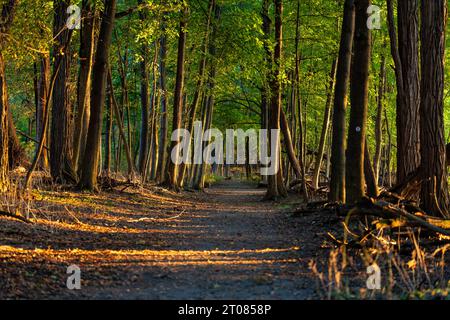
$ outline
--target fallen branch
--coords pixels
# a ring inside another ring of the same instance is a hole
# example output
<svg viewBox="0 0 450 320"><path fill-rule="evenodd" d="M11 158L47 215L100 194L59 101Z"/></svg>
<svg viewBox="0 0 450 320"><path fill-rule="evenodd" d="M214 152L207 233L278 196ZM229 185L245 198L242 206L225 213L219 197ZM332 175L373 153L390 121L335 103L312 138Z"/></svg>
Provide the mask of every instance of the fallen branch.
<svg viewBox="0 0 450 320"><path fill-rule="evenodd" d="M424 213L418 212L421 216L410 213L396 205L385 201L380 201L374 202L374 199L366 198L347 213L350 215L355 215L374 216L385 219L396 219L401 218L406 219L407 222L406 227L410 223L442 235L450 236L450 220L438 219L422 214Z"/></svg>
<svg viewBox="0 0 450 320"><path fill-rule="evenodd" d="M15 214L5 211L0 211L0 216L4 216L16 219L26 223L32 224L33 222L30 220L20 215Z"/></svg>

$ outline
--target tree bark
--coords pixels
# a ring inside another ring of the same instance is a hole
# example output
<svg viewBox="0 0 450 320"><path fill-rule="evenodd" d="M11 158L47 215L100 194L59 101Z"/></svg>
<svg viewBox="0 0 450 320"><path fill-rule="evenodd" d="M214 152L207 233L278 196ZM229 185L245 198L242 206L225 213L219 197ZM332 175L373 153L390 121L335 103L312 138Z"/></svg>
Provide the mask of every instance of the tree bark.
<svg viewBox="0 0 450 320"><path fill-rule="evenodd" d="M367 140L365 141L364 154L364 174L366 185L367 190L367 194L369 197L374 198L378 197L379 193L377 182L374 170L370 160L370 154L367 142Z"/></svg>
<svg viewBox="0 0 450 320"><path fill-rule="evenodd" d="M149 78L148 61L149 51L148 46L145 42L141 48L142 61L140 63L141 85L141 121L140 140L139 153L138 164L138 168L142 177L144 177L146 168L146 163L148 158L149 146L149 123L150 119L149 117L150 113L149 108L150 99L149 90ZM146 15L141 11L139 15L140 17L141 23L145 23ZM142 5L142 0L137 1Z"/></svg>
<svg viewBox="0 0 450 320"><path fill-rule="evenodd" d="M90 146L91 152L86 152L83 159L82 164L80 184L80 188L92 191L98 190L97 182L100 141L101 134L103 110L104 106L106 89L106 83L108 72L108 68L109 54L115 15L116 7L116 0L106 0L102 19L93 69L93 75L91 99L91 116L88 129L87 144Z"/></svg>
<svg viewBox="0 0 450 320"><path fill-rule="evenodd" d="M209 0L209 5L207 19L205 34L203 42L203 49L202 56L200 61L199 66L198 78L194 95L192 103L190 107L190 111L188 117L188 124L187 129L192 133L193 131L194 123L201 95L203 90L205 73L207 56L207 52L209 45L209 39L211 22L212 12L215 6L215 0ZM183 185L186 172L186 163L182 162L180 169L179 184L181 188ZM189 150L191 147L191 140L189 143Z"/></svg>
<svg viewBox="0 0 450 320"><path fill-rule="evenodd" d="M183 10L182 15L180 20L178 45L177 64L177 71L174 98L174 104L172 126L173 131L181 129L182 124L183 102L183 95L185 71L185 58L186 40L187 32L186 32L188 13L188 9L186 6ZM171 189L179 190L178 175L179 165L175 163L178 159L179 154L175 154L175 159L171 159L170 154L168 158L168 171L167 169L168 176L166 177L165 186ZM177 148L178 142L176 141L172 141L170 150Z"/></svg>
<svg viewBox="0 0 450 320"><path fill-rule="evenodd" d="M158 157L158 169L157 182L162 183L165 177L167 156L166 157L167 147L168 122L167 109L167 101L166 74L167 44L167 37L164 33L166 32L165 28L166 22L166 18L163 18L162 25L162 30L163 34L160 39L160 82L161 98L160 125L160 129Z"/></svg>
<svg viewBox="0 0 450 320"><path fill-rule="evenodd" d="M111 90L110 88L107 100L106 124L105 143L105 152L103 169L107 177L108 175L109 177L111 170L112 141L113 119L113 108L111 94Z"/></svg>
<svg viewBox="0 0 450 320"><path fill-rule="evenodd" d="M1 9L0 32L0 193L3 193L7 191L9 187L9 178L8 173L9 169L8 140L9 135L8 116L9 112L8 103L8 96L6 79L5 68L5 62L3 57L3 53L6 43L6 36L8 33L13 20L15 9L17 4L17 0L10 0L2 5Z"/></svg>
<svg viewBox="0 0 450 320"><path fill-rule="evenodd" d="M449 216L449 198L447 178L447 170L445 163L444 102L444 80L445 36L447 12L447 5L445 0L435 0L433 1L422 1L421 12L421 68L422 72L420 110L421 146L420 150L421 158L421 171L423 180L421 186L421 208L430 214L437 215Z"/></svg>
<svg viewBox="0 0 450 320"><path fill-rule="evenodd" d="M42 132L44 117L46 112L47 98L49 89L50 81L50 58L48 54L43 54L40 60L40 70L38 78L37 89L38 99L36 109L36 140L39 141L44 137L48 140L48 132ZM40 169L46 170L49 166L48 157L48 150L43 150L42 156L39 165ZM36 145L36 153L39 147L40 146Z"/></svg>
<svg viewBox="0 0 450 320"><path fill-rule="evenodd" d="M94 25L95 20L94 15L95 13L91 5L91 0L83 0L82 5L82 14L80 38L79 60L80 64L77 86L77 112L75 118L74 145L73 150L73 163L76 171L79 169L80 163L80 159L83 159L86 146L87 131L88 129L90 113L90 95L91 77L93 58L93 50L95 39L94 34L95 30Z"/></svg>
<svg viewBox="0 0 450 320"><path fill-rule="evenodd" d="M370 31L367 27L367 22L368 18L367 9L371 4L371 0L355 0L355 23L354 52L351 70L351 103L350 120L348 134L348 144L346 154L346 202L352 204L361 200L365 193L364 185L364 153L367 125L368 101L368 85L371 43L371 35Z"/></svg>
<svg viewBox="0 0 450 320"><path fill-rule="evenodd" d="M351 61L355 24L355 8L354 0L346 0L344 6L344 14L340 44L338 63L337 68L333 115L332 151L331 152L331 177L329 199L331 201L336 201L345 202L345 141L346 119L347 95Z"/></svg>
<svg viewBox="0 0 450 320"><path fill-rule="evenodd" d="M381 60L381 64L380 68L378 94L377 109L377 113L375 125L375 135L376 143L374 159L373 163L374 167L375 180L378 185L379 181L380 167L382 148L382 138L383 134L382 129L383 118L384 106L384 93L386 73L386 59L383 53Z"/></svg>
<svg viewBox="0 0 450 320"><path fill-rule="evenodd" d="M55 44L53 48L54 72L57 65L59 65L59 71L56 78L52 100L50 140L50 166L52 178L56 182L64 182L68 181L73 182L77 180L76 174L71 163L72 157L72 137L70 136L71 116L71 110L68 93L69 64L69 52L61 52L61 50L69 40L69 31L66 26L67 9L70 1L65 0L54 1L54 21L53 32L55 40Z"/></svg>
<svg viewBox="0 0 450 320"><path fill-rule="evenodd" d="M274 51L273 68L270 81L271 91L269 118L269 129L274 130L280 130L282 96L281 89L281 80L280 78L282 62L283 28L283 0L274 0L275 10L275 40L276 42ZM274 200L281 196L282 197L287 196L287 191L282 180L281 155L281 148L279 136L275 144L275 148L271 150L271 154L275 156L275 164L272 164L279 170L276 174L268 176L268 186L265 198L268 200Z"/></svg>

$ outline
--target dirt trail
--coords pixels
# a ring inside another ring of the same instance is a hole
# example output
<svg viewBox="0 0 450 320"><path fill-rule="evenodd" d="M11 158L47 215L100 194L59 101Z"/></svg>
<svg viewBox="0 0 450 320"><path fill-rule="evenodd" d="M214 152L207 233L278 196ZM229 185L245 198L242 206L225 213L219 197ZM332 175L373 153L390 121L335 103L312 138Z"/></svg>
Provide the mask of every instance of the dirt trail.
<svg viewBox="0 0 450 320"><path fill-rule="evenodd" d="M0 297L5 298L161 299L307 299L316 297L316 282L309 271L308 263L311 259L327 257L327 250L322 248L323 233L330 221L316 215L294 218L287 212L290 203L299 201L299 196L293 196L282 204L261 201L265 191L248 184L225 180L202 193L184 193L180 195L165 195L117 192L100 196L72 193L51 193L41 207L51 208L55 202L69 206L71 215L64 218L47 213L46 219L38 219L38 225L30 226L14 221L4 221L0 230L0 284L4 289ZM70 291L66 287L66 267L72 264L80 265L82 284L81 290ZM61 216L62 207L54 207L53 213ZM76 214L77 220L71 221Z"/></svg>
<svg viewBox="0 0 450 320"><path fill-rule="evenodd" d="M184 234L174 234L173 240L165 249L178 251L172 255L164 257L155 257L155 261L148 261L150 266L144 268L134 286L102 290L92 290L93 297L104 298L147 299L307 299L315 296L315 283L308 269L308 263L318 248L311 248L311 243L305 244L305 239L301 240L302 233L309 232L301 228L299 223L285 213L281 213L278 205L261 201L265 191L243 183L227 181L221 183L206 191L204 195L197 195L195 209L183 213L184 219L175 224L178 230L189 231Z"/></svg>

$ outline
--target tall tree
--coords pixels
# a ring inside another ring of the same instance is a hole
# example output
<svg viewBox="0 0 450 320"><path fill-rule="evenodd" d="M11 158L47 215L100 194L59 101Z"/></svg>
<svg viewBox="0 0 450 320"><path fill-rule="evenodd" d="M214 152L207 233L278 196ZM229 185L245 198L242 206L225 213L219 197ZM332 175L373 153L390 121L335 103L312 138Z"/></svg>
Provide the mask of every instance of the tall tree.
<svg viewBox="0 0 450 320"><path fill-rule="evenodd" d="M376 143L374 159L373 164L374 168L375 180L378 185L379 181L380 167L382 148L382 140L383 132L382 125L383 121L384 103L384 93L386 81L386 58L383 52L381 59L379 78L378 92L377 105L377 113L375 125L375 135Z"/></svg>
<svg viewBox="0 0 450 320"><path fill-rule="evenodd" d="M37 87L37 96L36 113L35 117L36 121L36 140L40 141L43 137L48 138L48 132L42 132L43 124L44 120L44 116L46 112L47 100L50 82L50 58L48 54L43 54L40 59L39 68L40 69L38 78ZM48 151L44 149L39 165L41 169L48 169ZM36 144L36 153L38 150L39 146Z"/></svg>
<svg viewBox="0 0 450 320"><path fill-rule="evenodd" d="M345 140L346 118L346 111L348 95L348 86L350 71L351 61L355 24L355 0L346 0L344 4L344 13L342 25L339 54L337 69L336 80L333 114L333 124L331 160L331 175L329 200L345 202Z"/></svg>
<svg viewBox="0 0 450 320"><path fill-rule="evenodd" d="M397 90L397 144L398 148L397 157L397 184L402 184L410 174L414 173L420 164L420 134L419 111L420 97L419 62L419 42L418 19L418 0L406 0L398 1L398 40L397 40L394 22L394 15L392 5L392 1L388 0L388 17L392 56L394 60L395 66Z"/></svg>
<svg viewBox="0 0 450 320"><path fill-rule="evenodd" d="M189 132L193 132L194 124L195 119L203 89L204 85L205 72L207 59L207 51L209 47L209 41L210 29L212 17L212 11L215 6L215 0L209 0L208 12L206 22L205 35L203 41L201 57L199 65L198 78L194 94L193 100L190 106L188 118L188 124L187 129ZM180 169L179 182L180 186L183 186L185 174L186 174L186 163L182 162ZM191 144L191 141L188 143ZM191 148L191 146L188 147Z"/></svg>
<svg viewBox="0 0 450 320"><path fill-rule="evenodd" d="M75 118L74 143L73 152L73 162L75 169L78 169L80 160L83 159L86 145L86 141L90 115L90 91L95 35L95 12L91 0L82 0L82 13L80 38L79 59L80 63L77 85L77 112Z"/></svg>
<svg viewBox="0 0 450 320"><path fill-rule="evenodd" d="M8 115L9 111L8 104L8 96L6 79L5 68L5 63L3 53L7 42L6 36L8 33L13 20L16 5L18 1L16 0L10 0L5 2L1 8L0 33L0 192L7 192L9 185L8 168L9 164L8 155Z"/></svg>
<svg viewBox="0 0 450 320"><path fill-rule="evenodd" d="M274 0L275 10L275 45L273 59L273 70L270 79L271 94L270 97L269 124L269 129L274 130L280 130L281 112L282 97L281 86L282 55L283 37L283 0ZM275 199L281 196L286 196L287 192L283 181L281 159L281 150L280 139L278 135L277 142L273 144L274 148L270 150L275 162L271 165L278 169L276 173L268 177L268 186L265 198L271 200Z"/></svg>
<svg viewBox="0 0 450 320"><path fill-rule="evenodd" d="M83 159L82 163L80 183L80 188L94 191L98 188L97 184L99 155L101 134L103 111L106 93L106 83L108 72L108 67L110 47L114 22L116 7L116 0L106 0L104 6L104 10L101 22L100 30L93 68L93 76L91 98L91 114L88 131L87 143L90 147L91 152L86 152Z"/></svg>
<svg viewBox="0 0 450 320"><path fill-rule="evenodd" d="M167 151L168 118L167 112L168 110L168 98L166 84L166 73L167 45L167 38L166 31L167 17L165 13L162 19L161 27L162 35L160 39L160 61L159 65L161 98L160 101L160 129L158 157L158 169L157 181L160 183L164 181L166 170L166 163L167 159L166 155Z"/></svg>
<svg viewBox="0 0 450 320"><path fill-rule="evenodd" d="M72 142L70 133L71 117L71 110L69 102L69 89L68 82L70 61L68 52L64 52L62 49L70 39L69 31L66 25L67 15L67 10L70 2L66 0L58 0L54 2L54 16L53 33L55 41L53 49L54 73L56 68L59 68L56 78L52 99L50 150L50 167L53 180L58 182L71 181L75 181L76 178L71 161L72 157Z"/></svg>
<svg viewBox="0 0 450 320"><path fill-rule="evenodd" d="M421 12L421 70L422 74L420 107L421 169L423 176L420 195L423 209L431 214L449 216L449 198L447 176L447 170L445 164L445 141L444 118L444 68L445 38L447 11L447 0L435 0L433 1L422 1Z"/></svg>
<svg viewBox="0 0 450 320"><path fill-rule="evenodd" d="M141 87L141 119L140 142L139 149L138 168L142 177L145 175L146 163L148 158L149 146L149 117L150 113L149 108L150 101L149 86L149 67L148 58L150 53L148 46L144 38L144 42L141 47L141 51L142 59L140 63ZM140 11L139 16L142 24L144 25L147 16L144 11ZM137 1L142 4L142 0Z"/></svg>
<svg viewBox="0 0 450 320"><path fill-rule="evenodd" d="M355 25L354 46L353 59L351 69L351 103L350 120L348 132L348 144L346 154L346 203L354 203L362 199L365 193L364 164L364 157L367 126L368 100L368 91L369 71L371 47L371 34L370 30L367 26L368 17L367 8L371 5L371 0L355 0Z"/></svg>
<svg viewBox="0 0 450 320"><path fill-rule="evenodd" d="M185 76L185 57L186 45L187 29L188 7L185 6L182 10L180 21L179 30L177 64L177 69L175 86L173 115L172 126L173 131L181 129L182 124L183 102L183 95ZM176 163L179 156L177 152L174 153L175 160L169 155L168 159L167 174L164 184L169 188L177 190L179 189L179 182L178 178L179 164ZM178 141L172 141L170 150L172 151L177 148Z"/></svg>

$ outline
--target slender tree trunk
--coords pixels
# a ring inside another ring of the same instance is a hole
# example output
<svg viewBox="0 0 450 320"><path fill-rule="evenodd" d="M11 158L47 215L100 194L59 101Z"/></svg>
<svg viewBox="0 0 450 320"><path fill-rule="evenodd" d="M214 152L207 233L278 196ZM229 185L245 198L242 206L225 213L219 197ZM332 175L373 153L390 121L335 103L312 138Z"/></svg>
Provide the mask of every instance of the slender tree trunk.
<svg viewBox="0 0 450 320"><path fill-rule="evenodd" d="M145 175L146 166L146 162L148 158L149 146L149 123L150 119L149 104L150 100L149 89L149 79L148 60L149 52L147 44L143 44L141 49L142 59L140 63L141 83L141 119L140 142L138 164L138 168L142 177ZM145 23L146 15L141 11L140 16L141 23ZM138 1L142 4L142 0Z"/></svg>
<svg viewBox="0 0 450 320"><path fill-rule="evenodd" d="M371 4L371 0L355 0L355 23L354 52L351 71L351 104L350 121L348 133L348 143L346 155L346 202L352 204L361 200L365 193L364 184L364 153L367 125L368 101L368 90L369 70L371 47L371 35L370 31L367 27L367 22L368 18L367 9Z"/></svg>
<svg viewBox="0 0 450 320"><path fill-rule="evenodd" d="M44 115L46 112L45 108L47 104L47 98L49 89L50 73L50 59L49 55L45 54L40 58L40 69L37 86L38 95L38 99L36 113L36 140L39 141L44 137L48 140L48 132L42 132L44 117ZM48 150L43 150L42 156L39 165L40 169L46 170L49 166L48 159ZM36 145L36 153L39 147L40 146Z"/></svg>
<svg viewBox="0 0 450 320"><path fill-rule="evenodd" d="M271 94L270 89L270 70L272 63L272 55L270 47L271 24L271 20L269 16L269 12L270 0L263 0L261 12L262 21L263 41L264 49L265 53L262 61L265 72L263 74L263 81L261 91L261 121L262 129L269 130L269 120L270 98ZM264 186L268 185L268 177L264 175L262 178L262 185ZM266 139L270 137L267 136Z"/></svg>
<svg viewBox="0 0 450 320"><path fill-rule="evenodd" d="M352 50L355 25L355 13L354 0L346 0L344 6L344 14L337 69L336 80L333 115L333 126L331 160L331 175L329 201L336 201L345 202L345 139L347 96L350 71Z"/></svg>
<svg viewBox="0 0 450 320"><path fill-rule="evenodd" d="M166 155L167 149L168 120L167 111L167 101L166 74L167 44L167 37L164 33L160 39L160 83L161 97L160 126L160 131L158 157L158 169L157 182L162 183L164 179L166 170L166 163L167 159ZM166 21L163 17L162 28L162 32L165 33L165 27Z"/></svg>
<svg viewBox="0 0 450 320"><path fill-rule="evenodd" d="M274 0L275 10L275 38L276 42L274 52L274 66L270 81L271 85L271 96L269 116L269 128L272 130L280 130L281 110L282 98L280 73L281 75L282 58L283 32L282 34L283 26L282 22L283 16L283 0ZM282 180L281 149L280 141L278 136L275 146L271 151L271 155L275 155L275 162L274 167L279 169L277 173L268 177L268 187L266 195L266 199L271 200L276 199L281 196L283 197L287 195L287 191Z"/></svg>
<svg viewBox="0 0 450 320"><path fill-rule="evenodd" d="M370 197L374 198L378 197L379 192L377 182L373 168L373 167L370 160L370 154L367 142L367 140L365 141L364 154L364 174L367 190L367 195Z"/></svg>
<svg viewBox="0 0 450 320"><path fill-rule="evenodd" d="M287 118L285 112L281 108L280 118L281 122L280 124L284 139L283 139L287 153L288 158L288 162L292 167L298 179L302 179L302 171L299 160L297 158L292 140L292 137Z"/></svg>
<svg viewBox="0 0 450 320"><path fill-rule="evenodd" d="M134 177L135 169L130 146L129 147L126 137L126 133L123 124L123 120L121 116L118 104L115 97L113 84L112 79L111 68L109 68L108 71L107 79L110 90L110 94L112 105L114 115L118 129L119 133L119 137L118 141L122 140L124 145L125 152L127 160L128 170L128 179L132 180ZM117 144L120 146L120 143ZM116 165L117 167L117 162Z"/></svg>
<svg viewBox="0 0 450 320"><path fill-rule="evenodd" d="M303 194L305 202L308 202L308 192L306 182L306 133L306 117L307 116L303 117L303 111L300 90L300 53L299 49L300 39L300 0L297 0L296 20L296 24L295 53L295 81L294 94L295 96L293 110L298 109L299 129L299 148L300 154L299 158L302 176L301 175L302 182L302 186Z"/></svg>
<svg viewBox="0 0 450 320"><path fill-rule="evenodd" d="M375 135L376 143L374 159L374 168L375 180L377 184L379 183L380 165L382 150L382 138L383 134L382 129L383 118L384 104L384 93L386 73L386 59L384 55L382 55L381 62L380 72L379 77L378 98L377 115L375 125Z"/></svg>
<svg viewBox="0 0 450 320"><path fill-rule="evenodd" d="M389 120L387 114L387 110L385 109L384 111L385 115L386 131L388 139L387 150L387 157L386 161L387 169L387 184L390 189L392 186L392 181L391 164L392 144L392 135L390 127Z"/></svg>
<svg viewBox="0 0 450 320"><path fill-rule="evenodd" d="M82 165L82 172L79 186L83 189L94 191L98 189L97 183L98 171L98 153L100 146L100 142L102 123L103 111L106 89L106 84L108 72L108 61L116 8L116 0L106 0L100 29L99 38L93 68L93 75L91 99L91 116L88 130L87 143L92 151L85 153Z"/></svg>
<svg viewBox="0 0 450 320"><path fill-rule="evenodd" d="M75 170L78 170L80 163L80 159L83 159L86 146L86 140L90 114L90 95L91 77L93 58L93 50L95 39L94 34L95 30L94 25L94 11L89 0L83 0L82 5L82 14L80 38L80 48L79 53L80 67L78 76L77 91L77 112L75 118L74 145L73 150L73 163L75 167Z"/></svg>
<svg viewBox="0 0 450 320"><path fill-rule="evenodd" d="M333 102L332 97L335 83L337 62L334 58L330 74L330 79L328 89L327 99L325 107L324 116L323 122L318 151L316 157L312 184L314 189L318 190L319 186L320 172L321 170L323 157L325 149L326 140L328 136L330 120L331 112L331 107Z"/></svg>
<svg viewBox="0 0 450 320"><path fill-rule="evenodd" d="M445 156L444 103L444 78L445 38L447 11L447 0L435 0L433 1L422 1L421 14L421 69L422 73L420 118L421 122L421 145L420 152L422 161L421 168L423 180L421 187L421 208L429 213L437 216L441 215L449 217L449 197L447 177L447 169L445 165Z"/></svg>
<svg viewBox="0 0 450 320"><path fill-rule="evenodd" d="M110 89L108 94L107 101L106 123L105 142L105 149L104 164L103 169L107 177L108 175L109 177L111 170L111 165L112 145L112 141L113 119L113 110L111 94L111 89Z"/></svg>
<svg viewBox="0 0 450 320"><path fill-rule="evenodd" d="M188 124L187 128L192 134L194 126L194 123L199 103L203 88L204 82L206 63L207 56L207 52L209 45L210 26L211 24L212 11L215 5L215 0L209 0L209 6L206 27L205 34L203 42L203 50L201 59L199 65L198 79L197 81L196 88L188 117ZM182 187L183 185L186 172L186 163L183 162L180 167L179 185ZM191 140L189 143L189 150L191 147Z"/></svg>
<svg viewBox="0 0 450 320"><path fill-rule="evenodd" d="M174 99L173 119L172 124L172 130L176 130L181 129L182 124L183 102L183 95L185 71L185 60L186 38L187 34L186 32L188 13L188 9L186 6L183 10L179 28L178 52L177 59L177 71L175 88ZM175 151L173 158L169 156L168 159L168 177L166 178L165 185L169 188L179 190L178 177L179 166L177 163L179 155ZM170 150L177 149L178 141L172 141Z"/></svg>

